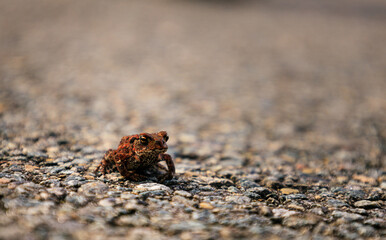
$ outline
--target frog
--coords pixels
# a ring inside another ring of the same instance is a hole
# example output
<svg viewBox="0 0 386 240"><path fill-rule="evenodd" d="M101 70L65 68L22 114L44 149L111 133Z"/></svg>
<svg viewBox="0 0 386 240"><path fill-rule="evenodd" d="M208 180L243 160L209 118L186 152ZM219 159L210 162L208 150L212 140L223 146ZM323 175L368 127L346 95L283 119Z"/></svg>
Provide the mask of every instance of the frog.
<svg viewBox="0 0 386 240"><path fill-rule="evenodd" d="M143 174L146 170L154 168L164 170L167 172L157 177L160 182L164 182L166 180L171 180L175 174L175 166L171 156L165 152L169 149L167 143L169 137L166 131L160 131L156 133L143 133L125 136L121 138L120 142L117 149L110 149L106 151L102 160L93 173L97 174L99 170L104 176L107 173L118 170L121 175L126 179L139 182L145 180L147 177ZM159 162L165 161L167 168Z"/></svg>

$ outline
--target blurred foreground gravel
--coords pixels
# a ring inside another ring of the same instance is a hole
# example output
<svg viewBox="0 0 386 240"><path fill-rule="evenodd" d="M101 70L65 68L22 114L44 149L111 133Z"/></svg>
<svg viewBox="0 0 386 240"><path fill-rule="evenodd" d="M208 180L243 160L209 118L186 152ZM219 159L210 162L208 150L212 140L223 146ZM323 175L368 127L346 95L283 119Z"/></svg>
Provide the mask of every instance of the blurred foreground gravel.
<svg viewBox="0 0 386 240"><path fill-rule="evenodd" d="M185 0L143 1L18 1L0 1L0 239L311 239L381 239L386 237L386 177L384 164L386 160L386 2L379 0L357 1L342 0L336 1L189 1ZM115 148L122 136L142 132L153 132L166 129L170 136L168 153L173 156L177 171L177 177L160 185L153 176L146 182L129 182L115 173L98 178L92 173L108 148Z"/></svg>

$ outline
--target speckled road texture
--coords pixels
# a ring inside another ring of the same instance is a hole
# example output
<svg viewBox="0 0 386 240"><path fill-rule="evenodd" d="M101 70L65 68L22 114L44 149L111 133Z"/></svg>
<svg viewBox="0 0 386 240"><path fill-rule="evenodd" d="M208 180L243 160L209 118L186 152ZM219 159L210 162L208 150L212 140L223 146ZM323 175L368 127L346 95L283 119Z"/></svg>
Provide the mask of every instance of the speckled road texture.
<svg viewBox="0 0 386 240"><path fill-rule="evenodd" d="M382 0L351 1L220 0L78 1L70 0L48 1L1 0L0 8L0 239L311 239L381 239L386 237L385 209L386 115L386 3ZM165 129L170 136L168 153L172 156L176 165L176 177L161 184L151 172L147 181L134 182L123 179L118 172L107 174L104 178L93 174L107 149L117 147L121 137L142 132L157 132Z"/></svg>

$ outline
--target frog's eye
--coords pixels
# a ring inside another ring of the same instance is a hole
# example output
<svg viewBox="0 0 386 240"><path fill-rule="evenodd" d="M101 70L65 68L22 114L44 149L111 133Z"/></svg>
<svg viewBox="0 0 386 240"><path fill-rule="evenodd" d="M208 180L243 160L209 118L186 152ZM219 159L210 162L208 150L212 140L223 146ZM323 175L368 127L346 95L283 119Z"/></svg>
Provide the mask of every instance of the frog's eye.
<svg viewBox="0 0 386 240"><path fill-rule="evenodd" d="M148 143L148 138L147 138L144 136L140 136L140 140L139 138L141 144L143 145L147 145Z"/></svg>
<svg viewBox="0 0 386 240"><path fill-rule="evenodd" d="M165 135L164 138L165 142L167 142L169 138L168 135Z"/></svg>

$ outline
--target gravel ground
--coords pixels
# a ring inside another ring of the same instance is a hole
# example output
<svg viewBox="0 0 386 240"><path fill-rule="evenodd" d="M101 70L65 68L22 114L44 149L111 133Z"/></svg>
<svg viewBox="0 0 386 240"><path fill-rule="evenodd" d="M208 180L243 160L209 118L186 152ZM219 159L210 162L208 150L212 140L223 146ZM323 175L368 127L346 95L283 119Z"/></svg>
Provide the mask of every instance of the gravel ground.
<svg viewBox="0 0 386 240"><path fill-rule="evenodd" d="M386 160L386 4L383 0L293 1L190 1L186 0L122 1L3 1L0 7L0 239L269 239L366 239L381 239L386 237L386 177L384 164ZM153 176L143 182L131 182L114 173L101 177L92 174L107 148L115 148L122 136L143 132L153 132L166 129L170 136L168 153L172 155L176 165L176 177L160 185Z"/></svg>

